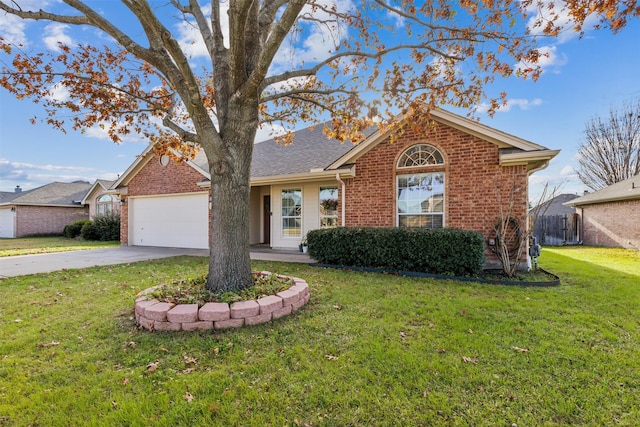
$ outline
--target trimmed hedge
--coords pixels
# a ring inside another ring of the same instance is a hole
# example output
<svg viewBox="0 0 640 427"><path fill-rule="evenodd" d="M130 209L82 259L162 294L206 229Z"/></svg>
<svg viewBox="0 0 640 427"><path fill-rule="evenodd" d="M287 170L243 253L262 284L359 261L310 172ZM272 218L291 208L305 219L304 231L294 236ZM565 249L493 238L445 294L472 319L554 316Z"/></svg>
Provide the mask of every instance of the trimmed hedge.
<svg viewBox="0 0 640 427"><path fill-rule="evenodd" d="M381 268L402 271L410 271L461 276L478 274L482 271L484 260L484 238L479 232L449 228L431 230L399 228L357 227L338 227L328 229L312 230L307 234L308 252L311 257L321 263L337 265Z"/></svg>

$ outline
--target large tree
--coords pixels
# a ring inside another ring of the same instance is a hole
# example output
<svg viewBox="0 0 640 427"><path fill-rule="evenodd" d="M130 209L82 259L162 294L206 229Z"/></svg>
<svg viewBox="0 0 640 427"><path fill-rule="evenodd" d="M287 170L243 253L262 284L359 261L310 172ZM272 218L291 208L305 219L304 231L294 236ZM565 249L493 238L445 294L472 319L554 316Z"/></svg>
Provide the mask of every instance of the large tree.
<svg viewBox="0 0 640 427"><path fill-rule="evenodd" d="M640 98L635 103L629 102L618 108L611 107L608 118L594 117L585 125L584 138L579 147L579 166L578 175L584 184L593 190L598 190L640 174Z"/></svg>
<svg viewBox="0 0 640 427"><path fill-rule="evenodd" d="M0 10L20 18L97 28L120 47L91 45L59 46L59 52L32 53L4 39L0 46L6 55L0 84L18 97L29 97L44 104L51 125L83 130L96 125L106 127L115 142L130 131L144 134L161 149L174 148L187 156L195 149L203 150L209 162L212 198L208 289L241 289L251 284L248 215L252 150L256 131L261 124L277 124L290 131L298 120L309 122L330 119L327 136L356 143L364 138L361 131L375 120L379 126L400 127L392 118L398 114L415 114L410 124L417 128L428 126L428 110L444 105L471 108L485 99L484 86L498 76L538 77L540 71L535 36L555 36L569 24L569 31L581 31L587 17L595 16L599 25L616 31L625 25L627 17L640 15L640 7L633 1L626 2L567 0L562 5L535 0L465 0L454 3L444 0L390 2L386 0L214 0L204 7L195 0L96 2L64 0L64 4L43 2L47 10L28 9L30 2L0 1ZM189 43L179 43L176 24L185 23L199 35L193 43L204 43L208 61L195 61ZM504 93L488 101L493 110L506 100ZM50 95L53 88L65 90L68 96L60 99ZM62 117L61 111L74 113Z"/></svg>

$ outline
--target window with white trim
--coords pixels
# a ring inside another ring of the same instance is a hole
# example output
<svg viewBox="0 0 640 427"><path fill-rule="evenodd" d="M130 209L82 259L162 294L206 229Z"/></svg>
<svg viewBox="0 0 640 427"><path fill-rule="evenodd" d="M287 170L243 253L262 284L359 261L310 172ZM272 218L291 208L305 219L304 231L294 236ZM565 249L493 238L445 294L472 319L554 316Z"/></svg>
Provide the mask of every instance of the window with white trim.
<svg viewBox="0 0 640 427"><path fill-rule="evenodd" d="M106 215L112 213L114 210L114 205L117 199L112 195L104 194L97 198L96 203L96 213L99 215Z"/></svg>
<svg viewBox="0 0 640 427"><path fill-rule="evenodd" d="M427 228L431 229L444 227L444 195L445 191L444 182L445 173L439 172L433 173L422 173L402 175L397 175L397 223L399 227L418 228Z"/></svg>
<svg viewBox="0 0 640 427"><path fill-rule="evenodd" d="M281 199L282 237L301 237L302 233L302 189L288 189L286 190L282 190Z"/></svg>
<svg viewBox="0 0 640 427"><path fill-rule="evenodd" d="M418 167L423 166L440 165L444 164L444 158L438 149L431 145L425 144L418 144L420 145L415 145L405 150L398 160L397 167L402 168Z"/></svg>
<svg viewBox="0 0 640 427"><path fill-rule="evenodd" d="M319 195L320 217L320 228L330 228L338 226L338 187L320 187Z"/></svg>

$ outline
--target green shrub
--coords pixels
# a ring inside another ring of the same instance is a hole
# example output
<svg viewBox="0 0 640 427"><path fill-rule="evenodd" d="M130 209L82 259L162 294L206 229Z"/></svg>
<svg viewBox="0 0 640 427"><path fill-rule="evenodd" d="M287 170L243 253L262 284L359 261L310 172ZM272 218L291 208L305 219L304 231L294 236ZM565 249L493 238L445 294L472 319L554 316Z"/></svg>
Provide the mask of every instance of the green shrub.
<svg viewBox="0 0 640 427"><path fill-rule="evenodd" d="M393 270L421 272L437 274L474 275L482 271L484 260L484 238L479 232L448 228L431 230L398 228L356 227L340 227L330 229L312 230L307 234L308 250L310 256L321 263L350 266L382 268Z"/></svg>
<svg viewBox="0 0 640 427"><path fill-rule="evenodd" d="M120 240L120 217L118 214L110 213L111 214L100 215L96 215L93 220L93 226L98 237L96 240L105 241L113 241Z"/></svg>
<svg viewBox="0 0 640 427"><path fill-rule="evenodd" d="M100 240L93 222L90 221L88 222L82 226L81 233L81 237L86 240Z"/></svg>
<svg viewBox="0 0 640 427"><path fill-rule="evenodd" d="M63 235L68 238L75 238L81 235L82 228L84 225L91 222L90 220L80 220L72 223L64 227L63 231Z"/></svg>

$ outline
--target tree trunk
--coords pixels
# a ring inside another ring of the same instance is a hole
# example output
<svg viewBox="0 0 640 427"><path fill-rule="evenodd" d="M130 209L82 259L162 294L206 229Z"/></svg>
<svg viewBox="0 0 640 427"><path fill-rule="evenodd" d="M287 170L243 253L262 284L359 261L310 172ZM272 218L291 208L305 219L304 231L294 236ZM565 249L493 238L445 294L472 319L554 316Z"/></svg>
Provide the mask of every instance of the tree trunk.
<svg viewBox="0 0 640 427"><path fill-rule="evenodd" d="M249 198L250 188L248 179L244 182L230 171L221 175L214 176L212 172L210 220L210 246L209 269L207 284L207 289L214 292L221 291L241 290L253 285L250 256L249 239Z"/></svg>
<svg viewBox="0 0 640 427"><path fill-rule="evenodd" d="M212 153L207 153L211 178L210 243L209 272L207 282L207 289L214 292L240 290L254 285L251 270L249 235L249 214L251 162L254 140L257 129L257 107L254 113L244 110L222 130L224 153L223 158L217 157Z"/></svg>

